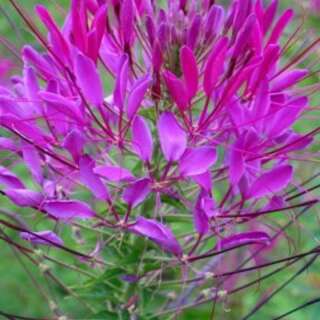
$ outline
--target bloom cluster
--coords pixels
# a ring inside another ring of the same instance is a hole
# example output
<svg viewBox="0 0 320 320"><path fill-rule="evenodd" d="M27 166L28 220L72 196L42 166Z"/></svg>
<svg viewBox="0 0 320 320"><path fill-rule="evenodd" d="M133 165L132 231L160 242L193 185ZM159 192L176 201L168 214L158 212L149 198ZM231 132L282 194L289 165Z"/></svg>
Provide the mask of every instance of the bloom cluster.
<svg viewBox="0 0 320 320"><path fill-rule="evenodd" d="M12 78L12 85L0 88L0 124L6 133L0 140L0 148L15 155L15 160L0 167L1 193L18 206L32 208L40 215L62 224L71 225L82 219L98 230L109 229L136 237L147 237L151 251L159 248L177 263L188 265L220 253L242 247L260 249L258 256L274 245L282 233L263 222L270 213L287 211L294 207L311 205L315 202L293 205L285 190L293 182L295 169L291 160L292 154L309 147L317 130L303 134L295 131L292 127L308 108L308 98L298 86L309 74L308 70L296 67L313 46L289 60L283 59L294 38L285 37L295 13L290 8L277 17L278 0L274 0L264 8L262 0L234 0L227 8L212 1L173 0L162 6L151 0L73 0L62 28L43 5L39 5L34 9L49 34L45 38L17 2L11 1L45 50L26 45L22 48L23 74ZM21 236L25 241L65 248L61 237L52 230L28 230L21 228ZM28 184L14 172L16 163L25 165L33 184ZM180 234L179 218L186 219L188 234ZM91 194L85 202L81 197L84 191ZM234 257L229 255L225 261L234 265ZM225 288L232 288L235 284L233 278ZM131 282L144 276L137 275ZM219 263L226 267L222 257Z"/></svg>

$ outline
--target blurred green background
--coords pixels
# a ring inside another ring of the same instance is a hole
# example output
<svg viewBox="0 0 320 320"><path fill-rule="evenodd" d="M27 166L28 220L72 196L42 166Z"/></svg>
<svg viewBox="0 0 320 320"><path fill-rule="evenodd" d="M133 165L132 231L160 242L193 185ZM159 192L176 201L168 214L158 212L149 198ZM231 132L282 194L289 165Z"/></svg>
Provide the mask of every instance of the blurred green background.
<svg viewBox="0 0 320 320"><path fill-rule="evenodd" d="M84 304L73 298L68 297L60 287L46 281L35 267L22 257L16 255L9 245L0 240L0 311L25 316L46 318L48 314L48 307L40 293L34 286L34 282L38 282L52 293L62 310L72 315L74 319L86 319L86 312ZM271 319L309 300L320 296L320 262L317 262L305 273L278 295L252 319ZM280 274L250 291L246 291L237 295L231 304L226 300L225 310L219 310L217 319L239 319L254 306L260 290L270 289L288 279L289 271L297 270L296 266ZM24 43L33 43L36 48L37 43L16 12L12 8L7 0L0 0L0 36L10 41L16 48L18 53ZM316 210L312 210L306 215L289 231L296 240L299 251L309 250L312 244L319 242L320 236L319 223ZM301 1L294 3L290 1L281 1L282 6L294 5L297 9L298 15L306 17L304 37L316 37L320 30L320 16L308 10L308 1ZM33 5L40 2L47 6L60 23L65 9L69 5L69 0L17 0L32 14ZM85 278L76 272L68 270L56 264L52 264L53 271L67 287L82 282ZM110 294L110 288L97 285L96 291L86 294L85 286L77 293L83 300L92 299L107 304ZM297 313L285 319L300 320L320 320L320 303ZM209 319L211 305L207 304L199 308L182 313L181 319ZM320 159L314 159L314 163L297 163L300 178L303 179L317 172ZM297 126L298 130L304 131L314 128L319 121L319 112L315 112L310 118ZM50 254L62 261L78 265L80 263L66 254L51 249ZM4 198L0 196L1 208L6 208L28 217L28 210L19 210ZM2 45L0 51L1 56L9 58L15 65L14 72L19 70L19 65L14 56ZM75 243L71 236L62 229L63 238L73 246L83 249L80 243ZM317 106L320 100L320 94L312 96L312 105ZM289 248L284 246L280 250L279 255L287 256ZM113 319L114 315L103 314L100 319ZM17 233L5 231L11 236L17 239ZM295 46L303 46L303 37ZM314 82L319 80L316 75L312 81ZM319 151L319 145L317 144L314 151ZM95 273L95 271L88 266L88 270ZM38 221L38 226L46 222ZM318 52L313 58L318 59Z"/></svg>

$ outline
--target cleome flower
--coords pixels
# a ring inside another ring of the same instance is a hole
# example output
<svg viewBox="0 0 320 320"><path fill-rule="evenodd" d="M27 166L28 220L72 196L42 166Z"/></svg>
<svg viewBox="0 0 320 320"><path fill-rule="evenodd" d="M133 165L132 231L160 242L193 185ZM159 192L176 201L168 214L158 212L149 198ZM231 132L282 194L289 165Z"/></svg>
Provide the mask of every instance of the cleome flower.
<svg viewBox="0 0 320 320"><path fill-rule="evenodd" d="M253 247L261 249L257 259L273 246L283 233L267 227L269 213L290 210L292 206L307 207L318 201L295 203L290 202L300 196L287 196L288 187L296 185L293 155L309 149L319 129L308 132L296 131L294 126L310 107L307 91L300 84L310 76L311 71L298 65L319 42L314 42L305 50L290 58L286 53L294 38L286 35L292 31L290 24L294 17L294 10L288 9L277 16L278 0L273 0L265 7L262 0L234 0L227 7L217 1L172 0L163 6L152 0L101 1L97 0L72 0L63 25L59 26L48 10L41 4L35 10L48 35L43 36L17 0L10 3L16 8L41 45L41 50L26 44L22 50L23 68L10 85L0 87L0 125L6 135L0 139L0 148L15 156L15 161L0 168L1 193L18 206L32 208L48 219L72 226L79 218L98 229L106 228L137 237L147 237L151 248L166 252L174 261L188 265L221 252ZM52 231L24 231L20 237L35 244L62 245L62 240ZM179 234L179 222L170 222L172 217L179 217L179 210L190 218L192 237ZM32 178L32 188L14 171L16 162L24 165ZM84 190L91 195L90 201L80 200L79 195ZM205 252L208 239L215 243Z"/></svg>

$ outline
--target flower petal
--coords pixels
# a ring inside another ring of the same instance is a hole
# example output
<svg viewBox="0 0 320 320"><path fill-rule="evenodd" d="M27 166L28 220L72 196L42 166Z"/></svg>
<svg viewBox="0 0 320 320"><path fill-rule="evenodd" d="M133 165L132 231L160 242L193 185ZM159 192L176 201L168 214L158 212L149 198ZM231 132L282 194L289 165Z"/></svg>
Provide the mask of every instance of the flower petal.
<svg viewBox="0 0 320 320"><path fill-rule="evenodd" d="M179 125L174 115L170 112L164 112L160 117L157 124L159 137L162 151L167 161L176 161L180 159L186 148L187 144L187 139L186 134L183 130Z"/></svg>
<svg viewBox="0 0 320 320"><path fill-rule="evenodd" d="M267 233L259 231L254 231L252 232L245 232L233 235L225 238L219 241L216 246L219 250L249 244L259 244L270 245L271 243L271 239L269 235Z"/></svg>
<svg viewBox="0 0 320 320"><path fill-rule="evenodd" d="M13 188L24 189L25 187L24 185L18 177L13 173L4 167L0 166L0 184L2 184L6 186L6 187Z"/></svg>
<svg viewBox="0 0 320 320"><path fill-rule="evenodd" d="M185 86L182 80L178 79L174 74L167 70L163 74L168 90L173 100L177 105L180 110L183 111L187 109L189 105L188 96L188 94Z"/></svg>
<svg viewBox="0 0 320 320"><path fill-rule="evenodd" d="M148 178L144 178L131 183L124 191L122 197L125 202L131 207L135 207L141 203L147 197L150 192L150 181Z"/></svg>
<svg viewBox="0 0 320 320"><path fill-rule="evenodd" d="M129 64L128 57L125 53L121 58L119 62L118 69L116 77L116 81L114 90L113 95L113 99L115 104L119 109L123 109L125 97L126 97L127 84L128 80L128 68Z"/></svg>
<svg viewBox="0 0 320 320"><path fill-rule="evenodd" d="M77 200L49 200L45 201L42 207L49 215L58 220L62 220L66 221L70 220L74 218L86 219L91 218L95 216L95 212L85 203Z"/></svg>
<svg viewBox="0 0 320 320"><path fill-rule="evenodd" d="M49 230L44 230L46 231L34 232L21 232L20 235L21 238L34 244L49 245L59 245L59 246L63 245L63 242L61 238L57 236L54 232Z"/></svg>
<svg viewBox="0 0 320 320"><path fill-rule="evenodd" d="M97 174L108 180L116 182L123 181L128 181L133 179L134 177L130 171L128 169L120 167L114 166L96 166L93 171Z"/></svg>
<svg viewBox="0 0 320 320"><path fill-rule="evenodd" d="M136 82L129 95L127 105L127 110L128 118L131 119L137 112L139 108L140 107L146 93L152 81L148 73L147 75L143 77Z"/></svg>
<svg viewBox="0 0 320 320"><path fill-rule="evenodd" d="M138 217L137 221L127 229L133 232L142 236L148 237L148 238L156 243L165 250L172 253L177 256L181 256L183 252L181 247L179 243L172 232L169 228L160 223L155 220L147 219L142 217Z"/></svg>
<svg viewBox="0 0 320 320"><path fill-rule="evenodd" d="M153 145L151 132L144 118L137 116L133 122L132 125L132 144L134 152L139 155L142 160L146 162L146 161L150 162L152 157L153 149Z"/></svg>
<svg viewBox="0 0 320 320"><path fill-rule="evenodd" d="M260 198L268 194L273 193L280 191L286 187L292 179L293 169L290 165L283 165L273 169L262 175L253 183L249 192L249 197Z"/></svg>
<svg viewBox="0 0 320 320"><path fill-rule="evenodd" d="M103 86L97 68L92 60L79 52L76 57L75 64L75 72L78 84L85 98L91 103L96 106L102 105L104 99Z"/></svg>
<svg viewBox="0 0 320 320"><path fill-rule="evenodd" d="M39 192L27 189L15 189L11 188L13 189L6 189L5 192L6 195L12 202L21 207L39 207L42 202L44 198L42 194Z"/></svg>
<svg viewBox="0 0 320 320"><path fill-rule="evenodd" d="M190 176L199 175L205 172L216 162L217 158L216 149L209 147L198 147L200 148L191 149L187 150L183 156L180 160L179 165L179 169L182 176Z"/></svg>
<svg viewBox="0 0 320 320"><path fill-rule="evenodd" d="M94 163L90 157L88 156L84 156L80 159L79 164L80 174L80 178L83 184L93 193L96 198L101 200L105 200L109 199L109 195L106 187L102 182L98 176L93 172Z"/></svg>
<svg viewBox="0 0 320 320"><path fill-rule="evenodd" d="M193 98L196 95L198 87L198 80L199 76L197 64L196 59L192 51L189 47L185 46L183 46L180 51L180 62L183 74L189 100Z"/></svg>

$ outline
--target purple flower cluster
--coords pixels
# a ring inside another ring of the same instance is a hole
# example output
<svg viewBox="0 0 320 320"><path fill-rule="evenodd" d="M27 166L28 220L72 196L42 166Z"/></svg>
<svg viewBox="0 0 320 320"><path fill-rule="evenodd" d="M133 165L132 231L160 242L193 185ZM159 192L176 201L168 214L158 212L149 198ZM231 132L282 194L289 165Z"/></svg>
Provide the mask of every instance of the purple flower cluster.
<svg viewBox="0 0 320 320"><path fill-rule="evenodd" d="M278 0L273 0L265 8L260 0L235 0L226 8L210 0L199 1L173 0L162 6L151 0L74 0L61 28L44 6L38 5L35 11L49 34L45 38L16 1L11 1L45 50L37 50L28 44L22 48L23 74L13 77L12 86L0 87L0 126L9 134L0 138L0 148L11 152L19 160L0 168L1 193L18 206L32 208L51 219L71 225L76 219L92 219L97 228L109 228L148 238L162 249L183 261L193 261L205 238L214 238L217 250L250 244L272 245L271 237L261 218L270 212L285 210L291 206L284 194L285 189L293 182L294 168L290 160L292 153L305 149L312 143L315 132L304 134L295 132L293 126L308 107L308 98L298 90L299 83L308 77L308 70L296 66L313 47L283 64L282 58L290 44L290 39L283 44L283 36L295 14L290 8L277 17ZM180 211L169 202L178 202L194 220L194 245L191 251L184 249L189 237L182 236L178 241L172 230L177 224L167 222L168 215L177 216ZM37 243L62 245L62 240L50 230L22 234L23 239ZM32 177L33 187L28 187L12 168L17 162L24 164ZM85 188L93 199L87 202L79 199L79 192ZM96 210L105 207L103 213Z"/></svg>

